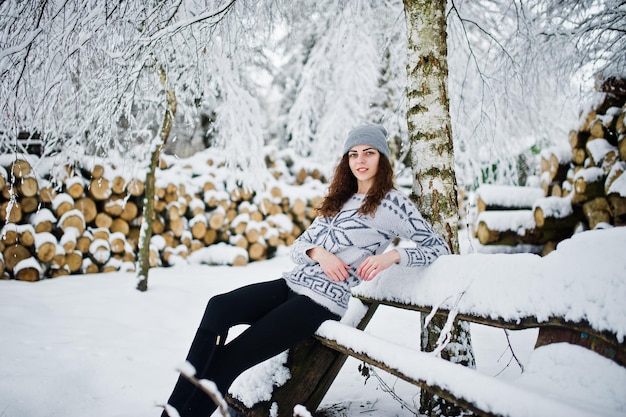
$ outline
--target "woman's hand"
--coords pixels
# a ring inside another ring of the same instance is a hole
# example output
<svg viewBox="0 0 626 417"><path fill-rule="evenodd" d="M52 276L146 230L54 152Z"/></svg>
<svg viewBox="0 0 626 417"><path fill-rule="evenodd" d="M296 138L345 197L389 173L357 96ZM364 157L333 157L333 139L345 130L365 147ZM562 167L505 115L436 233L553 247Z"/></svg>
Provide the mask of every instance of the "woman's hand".
<svg viewBox="0 0 626 417"><path fill-rule="evenodd" d="M362 281L369 281L375 278L377 274L394 264L400 262L400 256L397 250L394 249L382 254L368 257L361 263L357 269L356 274Z"/></svg>
<svg viewBox="0 0 626 417"><path fill-rule="evenodd" d="M316 247L306 251L309 257L319 263L323 271L331 281L337 282L346 280L349 276L348 270L350 269L350 266L346 264L338 257L332 253L320 247Z"/></svg>

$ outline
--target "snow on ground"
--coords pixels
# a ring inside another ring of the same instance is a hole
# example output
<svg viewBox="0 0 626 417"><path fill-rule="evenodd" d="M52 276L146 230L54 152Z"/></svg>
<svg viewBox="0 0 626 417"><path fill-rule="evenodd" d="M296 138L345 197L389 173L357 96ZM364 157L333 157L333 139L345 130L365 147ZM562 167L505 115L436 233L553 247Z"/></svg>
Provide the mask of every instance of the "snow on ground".
<svg viewBox="0 0 626 417"><path fill-rule="evenodd" d="M137 417L157 416L161 412L157 406L166 400L177 377L176 367L181 365L209 296L252 282L277 278L293 264L282 250L276 258L242 267L179 264L174 267L151 269L148 292L142 293L135 289L136 279L132 273L113 273L64 277L33 283L10 281L0 282L0 316L4 319L0 331L0 360L2 364L0 378L0 417L72 417L76 416ZM392 398L373 377L366 382L357 369L360 362L350 358L324 400L322 407L337 411L337 415L349 417L364 416L389 417L414 415L411 411ZM520 369L511 357L504 331L472 324L472 338L478 368L484 374L515 380L520 374ZM368 327L367 331L406 346L417 346L419 338L417 313L381 307ZM516 356L524 364L528 362L537 334L535 330L509 332ZM418 408L418 390L413 386L379 371L389 386L413 409ZM567 247L571 257L583 256L586 250L583 239L578 250L573 243ZM626 413L622 401L598 392L607 401L621 404L620 413ZM587 394L593 395L604 385L590 382ZM578 357L561 357L562 361L577 364ZM531 368L528 380L539 384ZM555 361L543 354L544 366ZM613 391L626 394L624 383ZM523 265L519 271L507 271L507 275L525 272ZM624 234L612 234L620 236L615 242L621 246ZM560 381L543 380L540 384L555 384ZM473 258L484 262L485 255ZM594 374L594 382L603 376ZM607 294L615 289L604 287ZM624 370L617 376L623 379Z"/></svg>

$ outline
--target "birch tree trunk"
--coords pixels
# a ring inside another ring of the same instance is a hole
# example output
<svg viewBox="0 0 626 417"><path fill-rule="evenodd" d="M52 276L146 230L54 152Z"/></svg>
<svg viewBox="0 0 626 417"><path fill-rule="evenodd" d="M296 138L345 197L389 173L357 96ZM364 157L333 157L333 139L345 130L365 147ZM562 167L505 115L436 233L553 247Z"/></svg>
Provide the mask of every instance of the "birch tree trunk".
<svg viewBox="0 0 626 417"><path fill-rule="evenodd" d="M458 253L458 211L456 181L447 83L448 76L446 22L446 0L403 0L407 27L408 48L407 71L407 118L413 174L413 197L423 215L444 237L453 253ZM443 358L468 366L475 366L468 323L455 321L449 342L441 352ZM428 415L461 415L463 411L422 389L420 400L420 413ZM423 351L434 351L446 320L436 315L426 327L423 314L421 344Z"/></svg>
<svg viewBox="0 0 626 417"><path fill-rule="evenodd" d="M165 113L158 140L153 149L149 170L146 176L144 197L143 220L142 224L138 250L138 280L137 290L144 291L148 290L149 257L150 242L152 235L152 226L154 218L155 184L155 175L161 152L169 137L176 112L177 102L173 87L167 85L167 76L165 70L161 67L160 72L161 83L166 90L166 95L167 99Z"/></svg>

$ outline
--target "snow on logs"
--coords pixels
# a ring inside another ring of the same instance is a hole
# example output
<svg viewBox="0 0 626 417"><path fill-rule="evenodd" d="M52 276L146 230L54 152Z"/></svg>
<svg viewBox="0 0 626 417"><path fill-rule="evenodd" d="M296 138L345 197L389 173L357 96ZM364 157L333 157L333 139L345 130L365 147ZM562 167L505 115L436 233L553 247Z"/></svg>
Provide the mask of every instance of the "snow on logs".
<svg viewBox="0 0 626 417"><path fill-rule="evenodd" d="M573 208L573 215L580 221L579 226L592 229L606 225L621 226L626 225L626 178L622 175L626 167L626 128L625 124L626 108L626 92L623 87L613 88L614 81L609 80L600 87L600 91L587 110L581 114L580 125L577 130L572 130L569 135L569 143L571 151L571 162L562 157L561 163L567 170L566 176L554 178L554 185L546 195L569 199ZM561 190L554 193L556 187Z"/></svg>
<svg viewBox="0 0 626 417"><path fill-rule="evenodd" d="M59 167L62 179L53 186L51 178L59 178L59 173L43 173L46 162L33 155L7 155L0 158L0 278L31 281L71 274L97 273L118 270L134 271L142 216L144 186L142 180L126 177L113 163L90 158L81 168ZM270 151L265 159L273 178L281 180L267 185L267 191L254 193L232 185L217 157L208 150L186 160L163 155L157 175L155 198L155 216L149 254L150 266L166 266L188 261L212 264L245 265L249 262L271 257L280 245L290 245L311 222L324 190L322 175L318 169L300 167L291 160L280 160L291 157L288 152Z"/></svg>
<svg viewBox="0 0 626 417"><path fill-rule="evenodd" d="M609 84L604 86L586 112L581 112L580 128L569 133L569 145L557 146L542 151L540 158L540 188L524 187L503 187L484 185L477 190L477 217L475 234L482 245L517 245L521 244L542 245L541 253L546 254L556 247L558 242L572 235L577 230L626 225L626 167L626 92Z"/></svg>
<svg viewBox="0 0 626 417"><path fill-rule="evenodd" d="M484 184L476 192L478 215L476 221L477 227L475 233L481 245L500 245L515 246L520 244L531 245L541 245L545 242L546 237L536 226L532 209L536 201L544 197L544 191L537 187L522 187Z"/></svg>

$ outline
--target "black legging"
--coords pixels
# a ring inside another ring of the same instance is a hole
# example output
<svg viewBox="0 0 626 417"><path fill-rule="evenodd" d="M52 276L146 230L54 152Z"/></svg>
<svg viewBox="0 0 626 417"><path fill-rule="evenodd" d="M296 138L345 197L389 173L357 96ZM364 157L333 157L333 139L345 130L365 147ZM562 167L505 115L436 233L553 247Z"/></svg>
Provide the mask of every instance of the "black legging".
<svg viewBox="0 0 626 417"><path fill-rule="evenodd" d="M339 316L305 296L296 294L287 287L286 280L282 279L250 285L210 298L198 330L225 336L233 325L246 324L251 325L237 337L225 345L218 348L207 368L200 377L214 381L221 393L225 394L236 377L249 368L294 346L313 334L323 322L330 319L338 320ZM195 392L182 411L180 416L208 415L215 407L205 393Z"/></svg>

